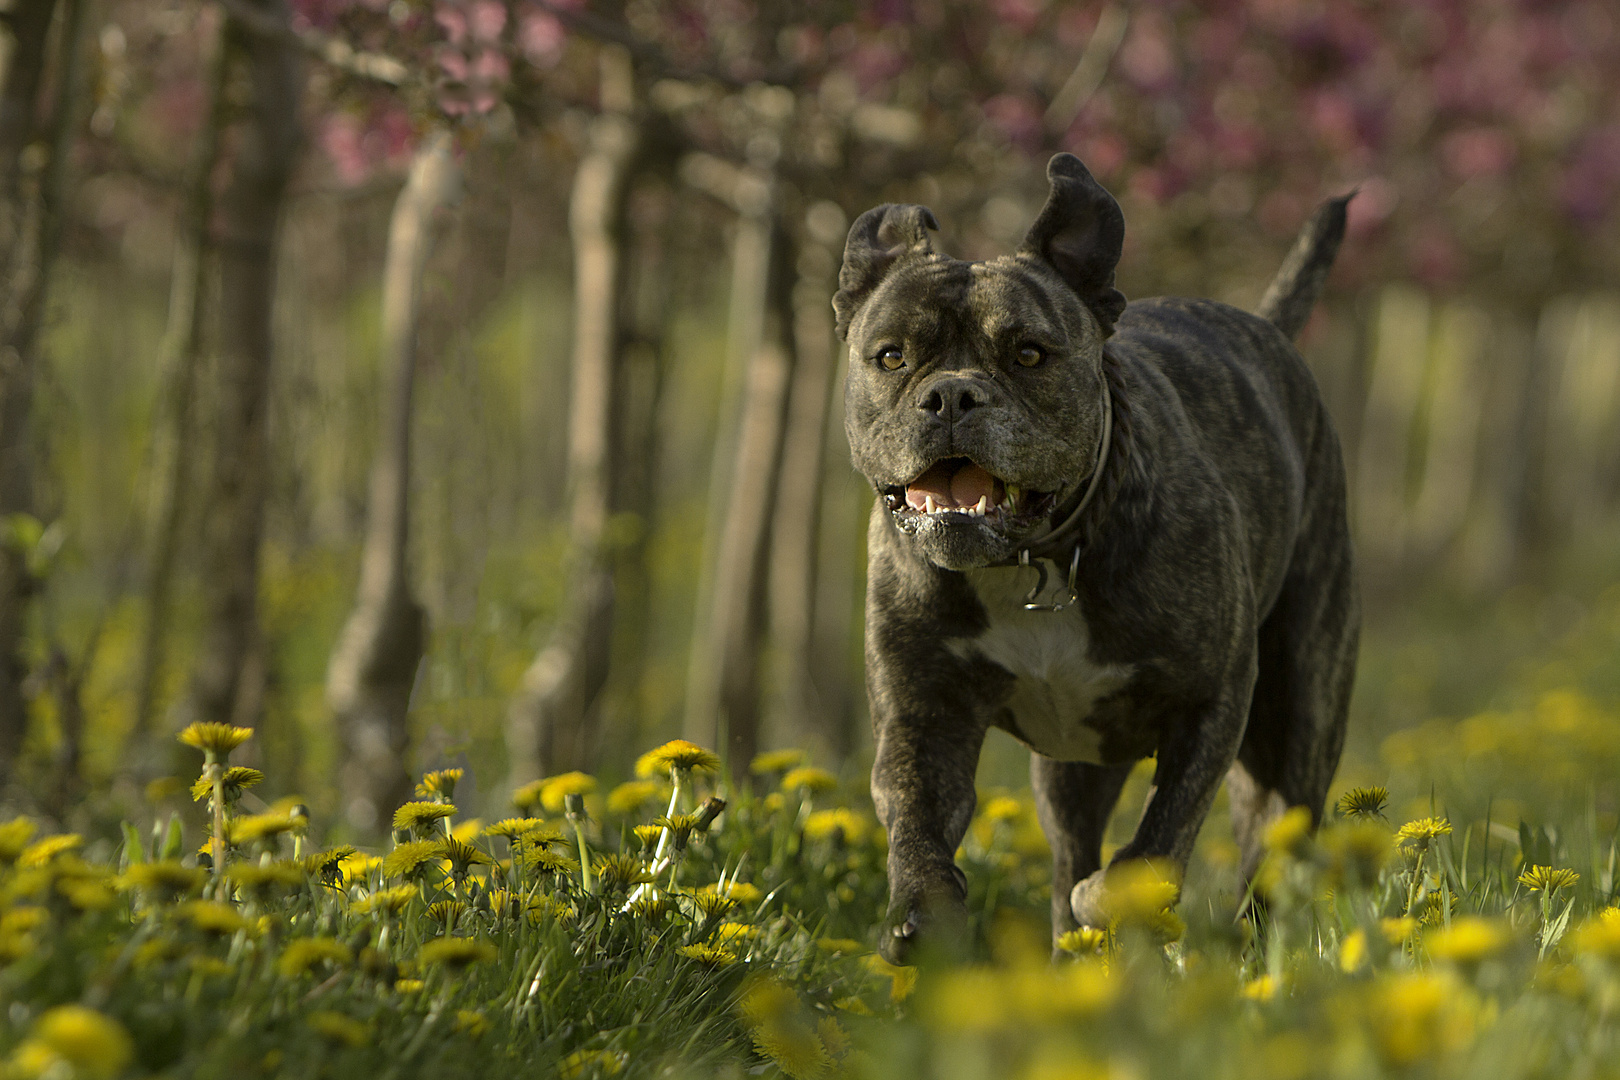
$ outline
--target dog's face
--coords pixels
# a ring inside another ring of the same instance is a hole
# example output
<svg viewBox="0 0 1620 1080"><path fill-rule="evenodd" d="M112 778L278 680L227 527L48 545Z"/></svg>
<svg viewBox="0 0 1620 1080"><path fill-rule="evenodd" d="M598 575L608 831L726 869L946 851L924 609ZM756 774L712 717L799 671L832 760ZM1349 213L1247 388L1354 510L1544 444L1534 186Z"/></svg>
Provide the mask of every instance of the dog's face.
<svg viewBox="0 0 1620 1080"><path fill-rule="evenodd" d="M1094 463L1102 426L1101 349L1125 301L1112 285L1123 237L1123 218L1117 204L1074 156L1058 155L1048 167L1051 197L1016 254L980 264L935 254L927 232L938 227L927 208L887 205L864 213L851 228L834 306L850 355L845 424L855 465L872 482L896 524L920 554L943 568L962 570L1003 561L1042 532L1051 515L1086 481Z"/></svg>

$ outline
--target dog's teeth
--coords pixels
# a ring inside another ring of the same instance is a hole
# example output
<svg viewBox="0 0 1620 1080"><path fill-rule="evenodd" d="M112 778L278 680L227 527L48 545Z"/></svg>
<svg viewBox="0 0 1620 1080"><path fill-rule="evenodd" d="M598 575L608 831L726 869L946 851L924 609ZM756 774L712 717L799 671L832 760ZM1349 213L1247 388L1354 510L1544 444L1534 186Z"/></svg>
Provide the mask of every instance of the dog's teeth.
<svg viewBox="0 0 1620 1080"><path fill-rule="evenodd" d="M932 515L937 512L935 502L932 495L925 495L925 513Z"/></svg>
<svg viewBox="0 0 1620 1080"><path fill-rule="evenodd" d="M988 513L990 508L988 495L981 495L980 499L971 511L977 516L982 516Z"/></svg>

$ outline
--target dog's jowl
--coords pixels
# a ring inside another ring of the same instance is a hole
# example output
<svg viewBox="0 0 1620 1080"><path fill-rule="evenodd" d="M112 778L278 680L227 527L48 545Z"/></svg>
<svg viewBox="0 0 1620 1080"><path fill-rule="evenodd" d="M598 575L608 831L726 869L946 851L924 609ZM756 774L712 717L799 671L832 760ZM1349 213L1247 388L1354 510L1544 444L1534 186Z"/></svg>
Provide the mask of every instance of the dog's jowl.
<svg viewBox="0 0 1620 1080"><path fill-rule="evenodd" d="M890 903L882 950L897 961L930 929L961 916L966 883L953 858L975 809L974 775L986 730L997 725L1029 745L1039 813L1054 852L1053 932L1102 921L1102 830L1134 762L1155 756L1154 790L1133 838L1113 860L1159 858L1180 871L1224 776L1246 873L1256 866L1264 824L1291 805L1320 816L1342 743L1359 626L1340 449L1310 372L1289 340L1307 317L1343 231L1344 200L1323 207L1255 315L1210 301L1166 298L1128 304L1113 284L1125 226L1117 203L1072 155L1050 163L1051 196L1017 253L989 262L965 263L932 250L933 216L922 206L878 206L852 226L834 307L851 355L845 417L854 460L878 493L870 524L866 645L869 694L877 741L872 794L889 835Z"/></svg>

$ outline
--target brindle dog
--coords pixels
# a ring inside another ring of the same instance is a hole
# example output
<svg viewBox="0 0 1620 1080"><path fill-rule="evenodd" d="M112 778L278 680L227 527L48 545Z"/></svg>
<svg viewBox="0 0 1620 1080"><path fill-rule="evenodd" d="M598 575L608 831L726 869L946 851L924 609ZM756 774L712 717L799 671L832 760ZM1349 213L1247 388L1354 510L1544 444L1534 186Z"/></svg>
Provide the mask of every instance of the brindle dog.
<svg viewBox="0 0 1620 1080"><path fill-rule="evenodd" d="M1134 761L1155 755L1154 787L1135 834L1112 861L1160 857L1182 868L1224 775L1246 875L1257 867L1264 825L1289 806L1304 806L1319 820L1343 741L1359 626L1340 446L1311 374L1290 340L1307 318L1343 234L1345 198L1325 205L1302 236L1257 316L1207 299L1156 299L1128 304L1113 283L1125 227L1118 203L1067 153L1049 163L1050 198L1016 254L986 262L962 262L932 250L933 215L922 206L884 205L861 215L850 232L834 308L851 356L845 410L854 463L878 493L870 522L866 646L869 698L877 742L872 795L889 835L890 902L881 951L902 961L933 920L961 918L967 881L953 859L975 808L975 771L988 727L1000 727L1028 745L1039 815L1054 852L1053 933L1102 921L1102 831Z"/></svg>

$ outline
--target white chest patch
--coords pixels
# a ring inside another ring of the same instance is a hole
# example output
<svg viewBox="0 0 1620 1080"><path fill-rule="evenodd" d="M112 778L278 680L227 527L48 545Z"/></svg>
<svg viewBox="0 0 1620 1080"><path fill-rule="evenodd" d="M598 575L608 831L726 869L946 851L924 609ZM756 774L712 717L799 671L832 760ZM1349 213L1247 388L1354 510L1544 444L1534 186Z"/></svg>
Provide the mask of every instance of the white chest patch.
<svg viewBox="0 0 1620 1080"><path fill-rule="evenodd" d="M1078 603L1060 612L1023 610L1023 601L1037 577L1033 570L1012 567L967 571L967 578L989 613L990 628L978 637L952 639L945 644L961 659L981 657L999 665L1016 678L1009 706L1028 746L1055 760L1101 763L1101 734L1087 722L1097 701L1125 686L1134 671L1131 665L1096 664L1089 657L1089 629ZM1048 582L1061 580L1049 566Z"/></svg>

